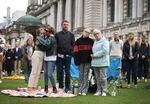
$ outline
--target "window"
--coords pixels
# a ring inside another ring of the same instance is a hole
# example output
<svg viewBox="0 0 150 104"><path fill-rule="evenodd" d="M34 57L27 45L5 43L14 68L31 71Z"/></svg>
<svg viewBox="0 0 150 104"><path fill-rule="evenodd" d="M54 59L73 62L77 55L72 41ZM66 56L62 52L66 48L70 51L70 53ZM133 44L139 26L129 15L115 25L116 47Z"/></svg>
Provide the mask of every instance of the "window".
<svg viewBox="0 0 150 104"><path fill-rule="evenodd" d="M63 3L62 8L62 20L66 19L65 18L65 14L66 6L66 0L61 1L63 2L62 5Z"/></svg>
<svg viewBox="0 0 150 104"><path fill-rule="evenodd" d="M114 16L115 11L114 13L115 9L115 0L111 0L111 22L115 21L114 20L114 18L115 14Z"/></svg>
<svg viewBox="0 0 150 104"><path fill-rule="evenodd" d="M82 12L83 10L82 15L82 27L84 27L84 15L85 3L84 5L85 1L86 0L83 0L82 3L83 3L82 6Z"/></svg>
<svg viewBox="0 0 150 104"><path fill-rule="evenodd" d="M73 31L75 22L75 3L76 1L75 0L71 0L71 31Z"/></svg>
<svg viewBox="0 0 150 104"><path fill-rule="evenodd" d="M56 30L57 26L57 15L58 7L58 3L55 3L55 5L54 9L55 7L54 12L54 17L55 23L54 21L55 27Z"/></svg>
<svg viewBox="0 0 150 104"><path fill-rule="evenodd" d="M38 0L38 5L42 5L42 1L44 0Z"/></svg>
<svg viewBox="0 0 150 104"><path fill-rule="evenodd" d="M148 12L150 12L150 0L148 0Z"/></svg>
<svg viewBox="0 0 150 104"><path fill-rule="evenodd" d="M132 10L133 0L127 0L127 5L128 7L127 12L127 16L130 17L132 16Z"/></svg>

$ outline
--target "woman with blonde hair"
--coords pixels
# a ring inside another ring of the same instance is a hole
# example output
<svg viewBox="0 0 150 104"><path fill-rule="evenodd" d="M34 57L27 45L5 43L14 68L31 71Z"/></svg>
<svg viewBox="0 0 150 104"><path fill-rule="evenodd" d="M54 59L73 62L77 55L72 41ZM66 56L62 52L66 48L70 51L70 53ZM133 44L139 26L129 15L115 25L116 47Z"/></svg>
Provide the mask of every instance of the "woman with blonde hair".
<svg viewBox="0 0 150 104"><path fill-rule="evenodd" d="M134 87L137 88L137 69L138 59L139 47L138 42L136 42L134 38L134 34L135 33L131 32L130 31L128 40L124 43L123 48L123 54L125 58L125 60L127 64L127 80L128 88L130 88L130 75L132 71L132 77L134 81Z"/></svg>
<svg viewBox="0 0 150 104"><path fill-rule="evenodd" d="M22 48L23 58L22 59L21 68L24 69L25 81L26 82L28 82L31 71L32 65L31 65L33 50L34 44L33 40L33 36L30 34L28 34L25 38L25 43Z"/></svg>

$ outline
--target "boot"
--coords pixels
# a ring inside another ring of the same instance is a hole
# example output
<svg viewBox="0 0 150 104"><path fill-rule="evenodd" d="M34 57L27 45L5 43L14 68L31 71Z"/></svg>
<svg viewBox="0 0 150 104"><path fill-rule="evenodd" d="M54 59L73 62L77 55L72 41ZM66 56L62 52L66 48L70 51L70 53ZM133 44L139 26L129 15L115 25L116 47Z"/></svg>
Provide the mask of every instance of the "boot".
<svg viewBox="0 0 150 104"><path fill-rule="evenodd" d="M53 87L53 93L57 93L57 88L55 87Z"/></svg>
<svg viewBox="0 0 150 104"><path fill-rule="evenodd" d="M48 86L45 86L44 92L45 91L47 94L48 92Z"/></svg>

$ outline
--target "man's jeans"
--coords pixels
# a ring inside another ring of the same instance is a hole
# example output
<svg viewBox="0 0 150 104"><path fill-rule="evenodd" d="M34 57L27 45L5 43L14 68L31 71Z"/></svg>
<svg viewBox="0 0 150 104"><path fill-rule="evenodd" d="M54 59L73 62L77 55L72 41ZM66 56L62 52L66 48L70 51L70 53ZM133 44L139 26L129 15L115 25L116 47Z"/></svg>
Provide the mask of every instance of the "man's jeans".
<svg viewBox="0 0 150 104"><path fill-rule="evenodd" d="M65 73L65 92L69 91L70 89L70 69L71 57L69 56L67 56L63 58L59 57L57 57L57 63L56 61L57 67L57 79L59 83L59 88L62 88L63 90L64 86L64 80L63 82L64 76L64 71Z"/></svg>

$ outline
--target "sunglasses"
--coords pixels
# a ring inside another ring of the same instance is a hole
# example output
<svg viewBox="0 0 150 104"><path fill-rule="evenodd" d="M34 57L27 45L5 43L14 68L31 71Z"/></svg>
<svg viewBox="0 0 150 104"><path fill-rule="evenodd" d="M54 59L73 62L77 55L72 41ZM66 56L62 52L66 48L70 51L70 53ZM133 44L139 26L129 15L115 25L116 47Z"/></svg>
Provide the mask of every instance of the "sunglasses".
<svg viewBox="0 0 150 104"><path fill-rule="evenodd" d="M47 29L45 29L46 32L51 32Z"/></svg>

